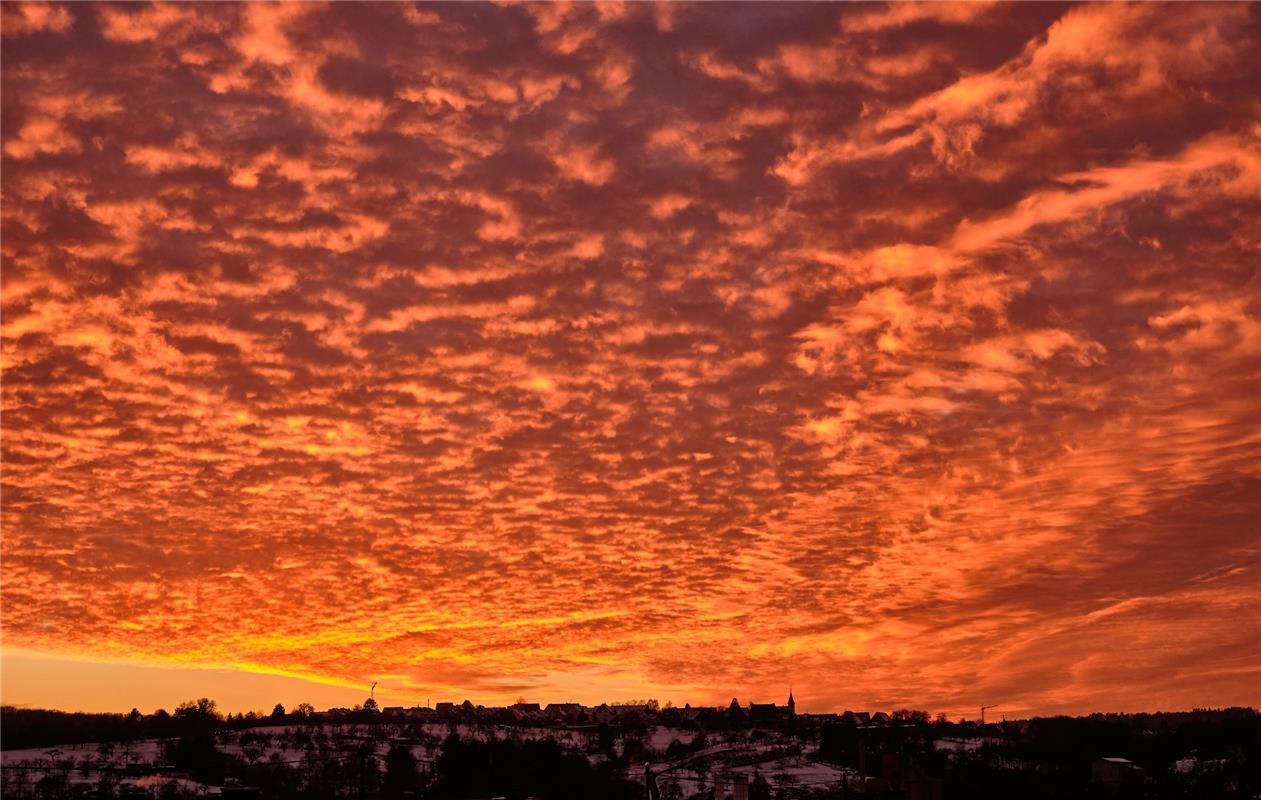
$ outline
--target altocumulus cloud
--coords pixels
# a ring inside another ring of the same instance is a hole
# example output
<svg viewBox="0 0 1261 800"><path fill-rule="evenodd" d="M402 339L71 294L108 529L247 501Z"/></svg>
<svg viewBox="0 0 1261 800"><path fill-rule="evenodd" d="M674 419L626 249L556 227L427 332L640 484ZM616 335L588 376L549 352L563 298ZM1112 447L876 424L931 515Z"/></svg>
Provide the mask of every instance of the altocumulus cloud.
<svg viewBox="0 0 1261 800"><path fill-rule="evenodd" d="M1261 61L1258 7L1245 5L113 5L5 4L3 10L3 591L6 645L89 656L244 667L344 683L382 675L396 694L610 698L634 692L694 702L796 690L813 708L908 704L954 711L1000 696L1007 709L1045 712L1255 702L1261 652L1258 618L1261 352Z"/></svg>

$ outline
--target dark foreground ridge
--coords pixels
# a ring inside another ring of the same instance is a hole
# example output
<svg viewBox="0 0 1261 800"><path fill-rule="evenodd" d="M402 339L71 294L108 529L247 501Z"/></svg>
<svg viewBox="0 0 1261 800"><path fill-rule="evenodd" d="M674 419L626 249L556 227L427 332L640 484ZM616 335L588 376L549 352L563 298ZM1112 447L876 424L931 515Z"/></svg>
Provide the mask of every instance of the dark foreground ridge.
<svg viewBox="0 0 1261 800"><path fill-rule="evenodd" d="M446 702L435 708L377 708L375 704L319 712L305 704L290 712L278 705L270 712L221 716L212 699L184 702L172 713L87 714L5 707L0 713L0 740L4 748L0 788L6 800L193 798L364 800L521 798L660 800L745 800L851 798L930 800L943 798L1261 798L1261 718L1252 707L1145 714L1100 714L984 723L931 718L923 711L798 715L793 705L732 703L720 708L660 707L653 701L594 706L519 703L502 709Z"/></svg>

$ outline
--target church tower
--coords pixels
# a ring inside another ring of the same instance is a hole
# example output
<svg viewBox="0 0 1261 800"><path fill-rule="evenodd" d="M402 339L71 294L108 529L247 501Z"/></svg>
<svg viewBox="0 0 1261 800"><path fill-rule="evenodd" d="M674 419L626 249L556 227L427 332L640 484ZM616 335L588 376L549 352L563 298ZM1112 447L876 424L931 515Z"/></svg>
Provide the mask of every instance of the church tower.
<svg viewBox="0 0 1261 800"><path fill-rule="evenodd" d="M790 687L790 693L787 701L787 705L788 711L790 715L795 715L795 701Z"/></svg>

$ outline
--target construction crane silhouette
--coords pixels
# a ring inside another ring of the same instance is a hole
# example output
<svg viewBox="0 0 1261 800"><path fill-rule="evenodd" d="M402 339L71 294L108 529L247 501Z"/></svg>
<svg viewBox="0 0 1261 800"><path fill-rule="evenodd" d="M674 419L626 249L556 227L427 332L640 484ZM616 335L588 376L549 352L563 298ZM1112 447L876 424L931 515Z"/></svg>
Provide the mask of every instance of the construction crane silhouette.
<svg viewBox="0 0 1261 800"><path fill-rule="evenodd" d="M378 686L377 682L373 682L373 683L370 690L370 699L376 699L374 698L375 688L377 684Z"/></svg>
<svg viewBox="0 0 1261 800"><path fill-rule="evenodd" d="M997 705L992 704L990 705L980 705L980 724L983 725L985 724L985 710L990 709L997 707Z"/></svg>

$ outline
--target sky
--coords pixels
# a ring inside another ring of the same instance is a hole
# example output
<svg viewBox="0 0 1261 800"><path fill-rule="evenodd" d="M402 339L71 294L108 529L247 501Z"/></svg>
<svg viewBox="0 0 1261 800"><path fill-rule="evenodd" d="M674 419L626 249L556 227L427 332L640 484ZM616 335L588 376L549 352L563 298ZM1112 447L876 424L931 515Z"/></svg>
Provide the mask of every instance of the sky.
<svg viewBox="0 0 1261 800"><path fill-rule="evenodd" d="M539 701L783 702L791 686L801 711L920 708L973 718L982 702L1009 716L1261 704L1261 9L1257 4L141 5L4 3L2 27L2 554L3 702L73 709L148 710L207 695L229 710L360 702L374 680L385 703Z"/></svg>

